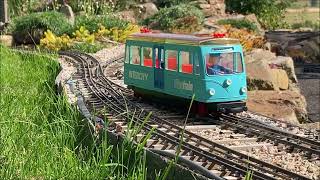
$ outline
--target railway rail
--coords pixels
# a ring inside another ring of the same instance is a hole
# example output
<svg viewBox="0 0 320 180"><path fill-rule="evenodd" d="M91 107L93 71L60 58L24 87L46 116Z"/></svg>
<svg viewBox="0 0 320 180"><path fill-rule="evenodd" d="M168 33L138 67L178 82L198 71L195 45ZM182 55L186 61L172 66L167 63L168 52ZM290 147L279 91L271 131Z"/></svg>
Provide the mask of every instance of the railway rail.
<svg viewBox="0 0 320 180"><path fill-rule="evenodd" d="M80 85L84 88L88 90L87 95L85 95L86 99L92 107L97 110L106 108L109 113L105 115L109 118L111 124L108 130L113 131L127 132L132 131L128 126L129 120L134 124L142 127L142 131L134 138L137 142L151 135L147 140L146 147L159 154L167 156L174 156L180 148L180 158L183 163L198 168L192 168L209 178L216 179L222 178L226 179L239 178L244 177L249 168L253 172L254 179L309 179L309 178L282 168L248 156L239 152L222 145L209 140L182 128L156 115L149 115L148 111L135 103L134 99L130 98L131 91L114 83L103 75L103 70L98 61L89 55L79 53L65 52L61 52L60 55L69 57L73 59L78 67L78 72L74 77L79 79ZM288 144L287 142L291 142L291 145L316 155L319 153L319 141L307 140L291 135L288 141L283 138L288 135L275 129L269 129L268 132L274 132L270 135L265 137L277 140L277 142ZM228 125L242 129L249 127L257 129L250 133L260 133L267 129L266 125L261 126L247 119L240 120L237 116L223 116L224 119L228 118ZM117 57L110 61L106 66L123 58L124 57ZM148 122L141 120L147 117L149 118ZM184 141L180 142L181 135ZM316 143L310 146L314 142Z"/></svg>

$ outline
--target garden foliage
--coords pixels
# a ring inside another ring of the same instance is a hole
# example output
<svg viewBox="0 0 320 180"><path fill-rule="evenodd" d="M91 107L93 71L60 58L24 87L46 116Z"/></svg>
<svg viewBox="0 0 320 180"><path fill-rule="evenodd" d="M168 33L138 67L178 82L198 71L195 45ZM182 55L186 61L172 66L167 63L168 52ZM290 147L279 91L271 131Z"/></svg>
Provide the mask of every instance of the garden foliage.
<svg viewBox="0 0 320 180"><path fill-rule="evenodd" d="M261 48L264 46L265 42L264 37L260 36L258 36L254 33L253 32L246 29L240 29L234 28L230 25L225 25L224 28L225 26L227 36L231 38L239 39L240 42L245 51L249 51L253 49L254 48Z"/></svg>
<svg viewBox="0 0 320 180"><path fill-rule="evenodd" d="M27 41L29 42L31 40L26 40L26 38L31 38L34 43L38 43L39 40L43 34L43 32L49 29L54 33L58 35L62 35L71 31L72 27L68 22L64 15L60 13L53 11L48 12L32 13L25 16L20 16L13 20L12 29L13 34L17 37L19 38L17 39L15 38L18 43L23 43L23 41Z"/></svg>
<svg viewBox="0 0 320 180"><path fill-rule="evenodd" d="M220 20L219 19L218 24L223 25L229 24L230 25L233 27L240 29L243 29L244 28L251 31L256 31L258 30L256 25L252 22L248 21L250 20L240 19L242 20L234 19L222 19L224 20Z"/></svg>
<svg viewBox="0 0 320 180"><path fill-rule="evenodd" d="M99 16L80 16L76 17L76 20L74 29L78 29L82 26L86 28L86 29L90 31L90 33L96 32L99 30L100 26L101 25L108 29L111 28L117 27L119 29L125 29L129 24L129 22L125 21L111 15L103 15Z"/></svg>
<svg viewBox="0 0 320 180"><path fill-rule="evenodd" d="M162 8L169 7L181 4L183 4L191 2L191 0L158 0L155 2L158 7Z"/></svg>
<svg viewBox="0 0 320 180"><path fill-rule="evenodd" d="M93 53L105 47L100 43L106 40L106 38L115 41L123 43L127 37L131 34L140 30L140 28L136 25L128 24L124 29L120 29L117 27L113 27L108 29L102 25L100 25L99 29L91 33L85 26L82 26L77 30L70 36L65 34L61 36L57 36L49 30L45 32L45 36L40 42L40 47L43 48L54 51L73 49L79 50L85 52Z"/></svg>
<svg viewBox="0 0 320 180"><path fill-rule="evenodd" d="M200 29L202 24L204 20L204 16L201 10L200 11L197 7L187 4L180 4L182 5L178 5L167 8L160 9L156 14L148 18L143 21L143 24L148 26L153 29L159 29L164 31L175 32L179 31L186 32L193 32Z"/></svg>
<svg viewBox="0 0 320 180"><path fill-rule="evenodd" d="M256 14L259 19L260 22L264 28L271 29L281 28L285 26L286 25L284 21L283 20L285 10L290 4L290 0L226 0L226 7L227 11L232 12L234 12L244 14L249 14L253 13Z"/></svg>

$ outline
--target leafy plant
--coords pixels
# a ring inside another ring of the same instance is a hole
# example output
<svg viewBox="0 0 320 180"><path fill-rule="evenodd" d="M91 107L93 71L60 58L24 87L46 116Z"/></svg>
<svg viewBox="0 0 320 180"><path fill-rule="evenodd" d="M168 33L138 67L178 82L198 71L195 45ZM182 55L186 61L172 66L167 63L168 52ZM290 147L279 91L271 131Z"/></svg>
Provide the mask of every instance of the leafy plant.
<svg viewBox="0 0 320 180"><path fill-rule="evenodd" d="M176 29L179 29L183 31L187 31L191 32L200 28L203 22L204 18L202 11L197 8L194 6L186 4L180 4L182 5L178 5L167 8L160 9L156 14L146 19L142 22L145 25L147 25L154 29L158 29L166 31L172 31ZM192 19L192 21L187 21L187 19Z"/></svg>
<svg viewBox="0 0 320 180"><path fill-rule="evenodd" d="M223 25L227 25L227 24L231 25L231 26L239 29L243 29L244 28L251 31L257 31L257 26L253 23L247 20L241 19L242 20L232 19L223 19L225 20L220 20L219 19L218 24Z"/></svg>
<svg viewBox="0 0 320 180"><path fill-rule="evenodd" d="M84 11L86 15L97 15L108 14L112 12L113 11L112 6L113 8L113 3L112 1L104 0L69 0L68 4L72 7L72 9L76 12Z"/></svg>
<svg viewBox="0 0 320 180"><path fill-rule="evenodd" d="M77 29L75 33L73 33L73 35L75 38L75 40L84 42L93 44L95 40L95 36L94 34L90 34L90 32L83 26L81 26L78 31Z"/></svg>
<svg viewBox="0 0 320 180"><path fill-rule="evenodd" d="M71 38L67 35L63 35L60 37L58 37L49 30L44 33L45 35L45 37L44 38L40 40L40 47L53 51L65 50L69 49L72 45L73 42Z"/></svg>
<svg viewBox="0 0 320 180"><path fill-rule="evenodd" d="M162 8L169 7L181 4L185 4L186 3L191 2L191 0L158 0L155 2L158 7Z"/></svg>
<svg viewBox="0 0 320 180"><path fill-rule="evenodd" d="M262 26L268 29L273 29L280 28L286 26L286 24L283 20L285 10L290 4L290 0L259 0L261 1L253 0L226 0L226 10L230 12L235 12L243 14L249 14L253 13L257 15Z"/></svg>
<svg viewBox="0 0 320 180"><path fill-rule="evenodd" d="M75 25L74 29L78 29L82 26L86 28L90 33L93 33L98 31L101 25L109 29L114 27L118 27L119 29L123 29L127 27L129 23L130 22L125 21L111 15L104 15L100 16L78 16L76 19Z"/></svg>
<svg viewBox="0 0 320 180"><path fill-rule="evenodd" d="M73 50L75 50L86 53L95 53L100 50L104 48L105 46L99 43L95 43L79 42L81 43L76 43L70 48Z"/></svg>
<svg viewBox="0 0 320 180"><path fill-rule="evenodd" d="M227 32L228 37L238 39L242 45L245 51L249 51L253 49L254 48L262 48L265 43L265 39L261 36L258 36L254 33L248 30L244 29L239 29L231 27L231 25L226 25L224 26Z"/></svg>

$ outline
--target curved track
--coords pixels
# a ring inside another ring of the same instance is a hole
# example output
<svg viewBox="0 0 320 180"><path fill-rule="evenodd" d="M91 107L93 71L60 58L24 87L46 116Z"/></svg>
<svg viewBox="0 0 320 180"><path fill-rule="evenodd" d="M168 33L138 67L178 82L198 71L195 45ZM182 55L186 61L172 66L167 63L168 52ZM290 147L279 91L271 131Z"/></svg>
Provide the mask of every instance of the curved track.
<svg viewBox="0 0 320 180"><path fill-rule="evenodd" d="M131 91L115 84L103 75L103 71L98 61L92 57L85 54L66 52L61 52L60 55L67 56L73 59L78 66L78 72L77 76L82 80L83 87L89 90L87 100L94 109L102 109L106 108L111 125L108 129L120 132L131 132L132 130L128 128L129 124L134 124L141 127L142 131L135 135L135 140L138 142L148 137L146 141L146 147L163 154L175 154L177 149L180 149L180 158L185 159L184 164L190 165L190 160L198 171L210 178L216 178L221 177L227 179L231 177L243 178L248 170L251 169L255 179L308 179L308 178L260 160L249 157L246 155L206 139L188 131L185 131L180 127L155 115L148 116L149 112L143 109L130 100L127 95L132 93ZM229 125L242 126L238 128L246 128L243 124L239 123L236 117L228 116L229 120ZM115 62L123 57L118 57L108 63ZM183 142L179 144L181 135L183 135ZM249 123L252 128L257 123ZM148 121L141 120L148 117ZM275 131L273 136L277 136ZM297 139L293 135L292 139ZM262 132L262 127L259 127ZM305 145L302 146L307 148Z"/></svg>

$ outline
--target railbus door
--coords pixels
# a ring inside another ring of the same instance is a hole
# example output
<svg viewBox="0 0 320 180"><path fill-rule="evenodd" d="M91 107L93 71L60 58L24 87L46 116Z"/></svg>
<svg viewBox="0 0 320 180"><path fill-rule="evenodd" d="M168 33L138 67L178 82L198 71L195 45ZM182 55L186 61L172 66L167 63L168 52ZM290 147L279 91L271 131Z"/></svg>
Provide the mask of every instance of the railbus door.
<svg viewBox="0 0 320 180"><path fill-rule="evenodd" d="M165 66L164 55L164 47L162 46L154 46L153 51L155 65L154 68L154 86L155 88L164 89L164 70Z"/></svg>

